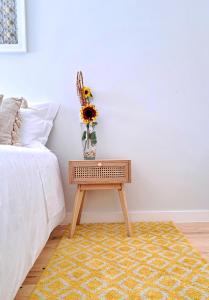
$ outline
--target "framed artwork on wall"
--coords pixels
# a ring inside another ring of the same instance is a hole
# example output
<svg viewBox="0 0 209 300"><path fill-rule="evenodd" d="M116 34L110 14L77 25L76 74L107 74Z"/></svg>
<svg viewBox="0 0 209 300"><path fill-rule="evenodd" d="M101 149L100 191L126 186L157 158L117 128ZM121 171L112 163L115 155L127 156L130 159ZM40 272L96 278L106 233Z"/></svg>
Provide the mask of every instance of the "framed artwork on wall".
<svg viewBox="0 0 209 300"><path fill-rule="evenodd" d="M0 52L27 52L26 41L26 27L25 4L25 0L0 0Z"/></svg>

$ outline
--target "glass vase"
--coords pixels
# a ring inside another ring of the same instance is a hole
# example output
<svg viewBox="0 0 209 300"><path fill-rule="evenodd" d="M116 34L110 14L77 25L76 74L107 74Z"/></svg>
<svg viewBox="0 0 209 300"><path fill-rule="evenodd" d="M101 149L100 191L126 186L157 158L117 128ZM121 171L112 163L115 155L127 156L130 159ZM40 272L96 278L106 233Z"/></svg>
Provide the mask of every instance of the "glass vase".
<svg viewBox="0 0 209 300"><path fill-rule="evenodd" d="M95 128L96 127L91 124L83 124L82 122L82 138L83 154L84 160L95 160L96 156L96 148L97 140Z"/></svg>

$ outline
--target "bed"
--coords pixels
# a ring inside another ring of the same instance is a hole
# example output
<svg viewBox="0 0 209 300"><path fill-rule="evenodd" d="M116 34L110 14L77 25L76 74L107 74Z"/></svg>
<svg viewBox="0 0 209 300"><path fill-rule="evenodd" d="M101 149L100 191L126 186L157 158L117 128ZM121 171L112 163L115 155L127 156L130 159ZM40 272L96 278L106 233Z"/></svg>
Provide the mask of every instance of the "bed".
<svg viewBox="0 0 209 300"><path fill-rule="evenodd" d="M42 250L51 232L56 226L62 222L65 215L65 210L63 192L60 177L60 173L58 163L56 156L45 147L35 148L18 147L14 146L0 145L0 300L13 300L24 279Z"/></svg>

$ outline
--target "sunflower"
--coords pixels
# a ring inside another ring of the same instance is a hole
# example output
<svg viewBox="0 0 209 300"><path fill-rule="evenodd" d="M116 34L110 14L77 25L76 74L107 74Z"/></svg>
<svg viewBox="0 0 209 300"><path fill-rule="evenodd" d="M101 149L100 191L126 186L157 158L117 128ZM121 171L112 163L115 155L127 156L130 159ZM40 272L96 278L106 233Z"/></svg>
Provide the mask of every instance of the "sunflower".
<svg viewBox="0 0 209 300"><path fill-rule="evenodd" d="M82 92L83 96L85 99L93 97L92 94L91 89L89 87L85 87L85 85L82 89Z"/></svg>
<svg viewBox="0 0 209 300"><path fill-rule="evenodd" d="M80 116L83 123L88 124L92 122L96 122L95 121L98 116L98 112L95 107L95 106L91 104L87 104L83 106L82 105L80 112Z"/></svg>

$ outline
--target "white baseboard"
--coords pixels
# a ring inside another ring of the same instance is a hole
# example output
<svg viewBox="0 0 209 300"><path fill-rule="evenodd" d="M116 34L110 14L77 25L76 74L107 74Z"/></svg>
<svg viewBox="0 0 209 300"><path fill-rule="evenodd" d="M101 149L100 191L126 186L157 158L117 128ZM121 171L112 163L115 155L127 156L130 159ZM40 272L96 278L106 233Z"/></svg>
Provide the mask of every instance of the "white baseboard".
<svg viewBox="0 0 209 300"><path fill-rule="evenodd" d="M130 211L129 214L131 222L144 221L172 221L177 223L198 222L209 222L209 210L195 210L173 211L145 211ZM122 212L86 212L84 211L81 219L81 223L99 223L103 222L107 223L116 222L123 222L123 217ZM71 219L71 213L67 213L63 224L68 224Z"/></svg>

